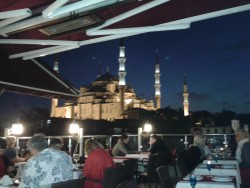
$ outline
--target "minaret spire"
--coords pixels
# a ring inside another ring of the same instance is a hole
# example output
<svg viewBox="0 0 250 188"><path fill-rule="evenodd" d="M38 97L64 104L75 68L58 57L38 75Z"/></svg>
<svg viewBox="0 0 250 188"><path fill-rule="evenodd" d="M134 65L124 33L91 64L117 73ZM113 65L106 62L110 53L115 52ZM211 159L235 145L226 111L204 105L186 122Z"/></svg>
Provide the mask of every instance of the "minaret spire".
<svg viewBox="0 0 250 188"><path fill-rule="evenodd" d="M184 74L184 80L183 93L184 103L183 101L184 112L184 116L188 116L189 114L189 102L188 98L189 94L188 91L188 87L186 78L186 74Z"/></svg>
<svg viewBox="0 0 250 188"><path fill-rule="evenodd" d="M126 60L125 55L125 48L123 39L120 40L119 55L118 61L119 63L119 70L118 74L119 76L119 90L120 96L121 110L121 114L124 114L124 96L126 84L125 78L126 74L125 65Z"/></svg>
<svg viewBox="0 0 250 188"><path fill-rule="evenodd" d="M53 70L57 72L58 74L59 72L59 59L58 61L59 57L57 53L55 56L55 57Z"/></svg>
<svg viewBox="0 0 250 188"><path fill-rule="evenodd" d="M156 54L155 69L155 94L156 108L159 109L161 108L161 94L160 87L161 89L160 78L160 67L158 54L158 50L156 50Z"/></svg>

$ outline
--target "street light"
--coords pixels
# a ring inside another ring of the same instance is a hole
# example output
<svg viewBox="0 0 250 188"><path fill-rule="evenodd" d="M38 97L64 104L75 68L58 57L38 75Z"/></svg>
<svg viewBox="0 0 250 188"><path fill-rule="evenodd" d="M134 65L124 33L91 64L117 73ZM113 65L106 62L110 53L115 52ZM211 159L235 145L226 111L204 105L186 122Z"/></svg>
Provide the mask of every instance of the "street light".
<svg viewBox="0 0 250 188"><path fill-rule="evenodd" d="M23 133L23 125L19 123L14 123L16 124L12 124L12 128L11 129L10 134L15 135L19 135Z"/></svg>
<svg viewBox="0 0 250 188"><path fill-rule="evenodd" d="M79 125L77 123L73 122L70 124L69 131L69 133L72 134L78 134L79 130Z"/></svg>

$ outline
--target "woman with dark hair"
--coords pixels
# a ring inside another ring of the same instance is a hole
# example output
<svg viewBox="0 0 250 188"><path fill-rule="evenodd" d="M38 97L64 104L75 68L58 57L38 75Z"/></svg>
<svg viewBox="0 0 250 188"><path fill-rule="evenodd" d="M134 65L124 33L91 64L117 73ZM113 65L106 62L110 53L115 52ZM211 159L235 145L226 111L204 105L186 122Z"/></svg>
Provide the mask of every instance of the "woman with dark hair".
<svg viewBox="0 0 250 188"><path fill-rule="evenodd" d="M85 149L85 154L87 158L84 167L83 171L83 175L86 177L85 184L84 188L102 188L102 184L101 182L103 178L104 174L104 169L114 166L113 158L110 155L107 151L103 149L102 145L98 142L94 140L90 139L89 139L85 142L84 151Z"/></svg>
<svg viewBox="0 0 250 188"><path fill-rule="evenodd" d="M165 140L163 140L158 136L154 134L155 135L151 135L150 137L150 141L149 142L151 146L149 150L151 154L154 154L164 152L168 152L169 154L169 150L166 145L164 141Z"/></svg>
<svg viewBox="0 0 250 188"><path fill-rule="evenodd" d="M124 156L129 153L126 145L128 145L129 141L129 137L126 135L122 135L118 140L112 151L112 155L115 157L116 156Z"/></svg>

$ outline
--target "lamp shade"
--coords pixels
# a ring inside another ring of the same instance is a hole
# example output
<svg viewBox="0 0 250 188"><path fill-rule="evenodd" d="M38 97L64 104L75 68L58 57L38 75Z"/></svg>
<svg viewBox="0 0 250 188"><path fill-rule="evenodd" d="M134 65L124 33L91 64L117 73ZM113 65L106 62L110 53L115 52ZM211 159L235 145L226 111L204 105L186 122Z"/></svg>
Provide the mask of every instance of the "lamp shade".
<svg viewBox="0 0 250 188"><path fill-rule="evenodd" d="M15 135L19 135L23 133L23 125L19 123L15 124L12 124L11 133Z"/></svg>
<svg viewBox="0 0 250 188"><path fill-rule="evenodd" d="M144 131L147 132L151 132L152 130L152 125L147 121L144 125Z"/></svg>

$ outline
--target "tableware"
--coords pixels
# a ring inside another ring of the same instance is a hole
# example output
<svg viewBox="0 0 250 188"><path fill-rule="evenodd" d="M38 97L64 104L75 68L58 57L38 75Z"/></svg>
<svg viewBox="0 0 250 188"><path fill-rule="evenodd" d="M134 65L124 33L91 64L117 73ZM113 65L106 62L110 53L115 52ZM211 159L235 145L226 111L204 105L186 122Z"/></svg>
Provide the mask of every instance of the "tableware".
<svg viewBox="0 0 250 188"><path fill-rule="evenodd" d="M221 168L228 169L234 169L235 168L234 165L227 165L223 164L225 165L221 165Z"/></svg>
<svg viewBox="0 0 250 188"><path fill-rule="evenodd" d="M215 176L211 179L214 181L221 182L229 182L233 180L231 177L225 176Z"/></svg>
<svg viewBox="0 0 250 188"><path fill-rule="evenodd" d="M202 180L204 178L202 176L198 175L196 175L196 181ZM182 178L185 180L189 180L190 179L190 175L188 175Z"/></svg>
<svg viewBox="0 0 250 188"><path fill-rule="evenodd" d="M11 179L8 175L4 175L0 181L0 184L3 186L8 186L6 187L13 185L13 183Z"/></svg>
<svg viewBox="0 0 250 188"><path fill-rule="evenodd" d="M196 176L195 175L191 175L189 181L190 179L190 184L192 188L195 188L196 184Z"/></svg>
<svg viewBox="0 0 250 188"><path fill-rule="evenodd" d="M207 168L207 165L205 164L199 164L198 167L201 168Z"/></svg>
<svg viewBox="0 0 250 188"><path fill-rule="evenodd" d="M216 163L217 163L219 159L217 154L216 156L215 154L214 159Z"/></svg>
<svg viewBox="0 0 250 188"><path fill-rule="evenodd" d="M209 172L209 177L211 177L211 172L210 174L211 168L211 161L208 161L207 164L207 168Z"/></svg>

